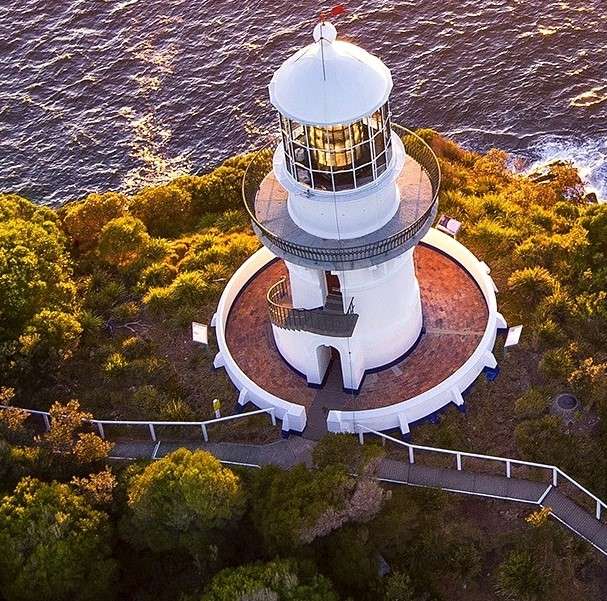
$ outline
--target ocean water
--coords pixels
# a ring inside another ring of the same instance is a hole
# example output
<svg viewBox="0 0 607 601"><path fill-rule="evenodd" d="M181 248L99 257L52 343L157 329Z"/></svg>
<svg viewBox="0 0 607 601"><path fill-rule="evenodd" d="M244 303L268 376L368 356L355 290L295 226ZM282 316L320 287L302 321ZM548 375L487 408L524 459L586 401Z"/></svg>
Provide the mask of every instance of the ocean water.
<svg viewBox="0 0 607 601"><path fill-rule="evenodd" d="M91 191L118 189L133 192L143 185L165 181L178 174L207 171L229 155L255 148L276 123L265 88L274 69L295 50L309 42L321 4L305 0L296 3L274 0L3 0L0 6L0 190L20 193L40 203L56 203L78 198ZM485 150L495 145L538 163L558 157L573 160L591 186L607 199L607 5L605 0L425 0L407 1L364 0L347 3L348 12L335 21L340 36L353 41L381 57L392 70L395 86L391 103L398 122L409 127L431 127L474 149Z"/></svg>

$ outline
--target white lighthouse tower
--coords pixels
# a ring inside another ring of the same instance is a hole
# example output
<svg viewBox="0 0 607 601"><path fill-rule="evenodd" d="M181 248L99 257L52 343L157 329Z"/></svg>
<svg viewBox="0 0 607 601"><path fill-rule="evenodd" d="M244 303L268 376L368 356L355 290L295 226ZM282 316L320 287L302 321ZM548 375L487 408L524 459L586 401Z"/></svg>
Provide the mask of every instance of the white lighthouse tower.
<svg viewBox="0 0 607 601"><path fill-rule="evenodd" d="M497 327L506 325L496 309L495 294L488 268L452 238L431 229L438 207L440 168L435 154L419 136L392 123L389 99L393 84L390 71L378 58L350 43L338 40L335 27L325 20L314 27L313 42L286 60L274 74L269 86L270 99L279 115L280 136L267 151L260 152L248 168L243 185L244 200L255 231L264 246L239 269L224 291L214 320L219 348L214 365L225 368L240 391L239 402L274 409L285 429L304 430L310 414L323 415L332 431L351 431L361 424L380 430L397 426L408 432L408 424L429 415L450 403L463 404L462 393L486 366L495 367L492 351ZM323 388L330 368L338 363L342 389L324 397L310 392L309 388ZM356 401L340 396L344 391L360 393ZM314 410L321 401L327 416ZM369 384L363 384L368 373L375 376Z"/></svg>
<svg viewBox="0 0 607 601"><path fill-rule="evenodd" d="M314 43L293 55L276 71L270 84L270 100L280 115L281 139L273 159L275 179L289 196L278 203L268 188L274 181L261 188L259 201L265 202L274 219L281 221L280 231L299 229L297 239L303 246L318 249L318 256L294 256L261 237L275 253L284 256L289 280L278 286L276 298L277 307L289 292L292 308L316 311L286 316L277 311L272 320L275 342L284 359L306 376L308 383L321 385L334 348L339 354L344 388L358 390L365 371L390 363L409 350L421 334L422 322L420 294L413 263L413 246L431 225L434 213L429 211L413 236L383 253L380 247L385 238L384 228L406 226L398 210L403 200L397 182L405 167L406 153L401 140L391 129L389 98L392 87L391 73L380 60L350 43L337 40L335 26L323 21L314 29ZM364 242L358 254L349 247L351 239ZM411 176L419 180L419 171Z"/></svg>

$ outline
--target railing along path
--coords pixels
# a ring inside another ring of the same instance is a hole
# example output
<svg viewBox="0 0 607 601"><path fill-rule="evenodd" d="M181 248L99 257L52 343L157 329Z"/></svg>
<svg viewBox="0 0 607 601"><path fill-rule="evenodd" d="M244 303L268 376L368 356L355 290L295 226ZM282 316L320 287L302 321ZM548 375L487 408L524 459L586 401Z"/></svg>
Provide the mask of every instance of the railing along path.
<svg viewBox="0 0 607 601"><path fill-rule="evenodd" d="M559 483L559 477L564 479L570 483L583 494L590 498L595 506L595 517L599 521L603 514L603 509L607 509L607 504L576 481L556 466L522 460L440 448L431 447L409 443L358 424L358 434L360 443L364 444L364 432L381 437L384 442L388 440L408 449L408 457L410 465L415 463L415 450L423 451L446 456L454 457L457 471L463 471L464 467L463 458L473 458L501 464L505 467L504 475L508 478L512 478L512 466L515 465L546 470L551 474L550 486L557 487Z"/></svg>
<svg viewBox="0 0 607 601"><path fill-rule="evenodd" d="M84 420L84 422L96 427L101 438L106 439L105 426L147 426L152 441L157 442L156 427L166 426L179 427L200 427L204 442L209 442L208 427L215 424L246 418L256 415L263 414L269 414L273 426L276 425L275 408L266 408L249 412L201 421L166 421L144 420L102 420L98 419ZM36 415L41 417L46 431L50 430L51 417L49 412L37 410L17 408L12 406L0 405L0 410L13 410L24 411L31 415Z"/></svg>
<svg viewBox="0 0 607 601"><path fill-rule="evenodd" d="M360 443L364 444L366 434L380 437L383 443L389 441L407 449L408 463L385 458L381 463L391 473L375 476L381 481L442 489L449 491L514 501L520 501L550 508L553 516L578 535L589 542L603 554L607 556L607 525L601 521L607 514L607 504L556 466L510 458L412 444L358 424L357 431ZM301 446L305 442L297 436L269 445L251 445L232 443L219 443L211 444L213 454L223 463L255 468L279 461L285 468L303 461L303 455L296 456L292 451L293 439ZM211 420L180 422L129 420L84 420L98 429L100 435L106 438L105 425L124 425L147 426L152 440L156 443L150 458L156 459L161 444L156 435L155 427L164 426L188 427L197 426L201 428L205 446L209 440L207 427L214 424L244 418L263 413L269 414L273 425L277 423L273 407ZM454 459L454 466L449 468L436 468L418 464L419 455L427 453ZM513 467L531 468L549 474L549 478L542 483L513 477ZM484 461L501 466L502 475L488 475L477 469L466 469L466 461L471 459ZM561 486L566 483L572 485L574 490L594 504L594 516L577 503ZM41 417L47 430L52 425L49 412L0 405L0 410L17 410ZM509 488L503 486L503 481L516 485L517 495L504 493ZM478 480L482 486L480 490L476 485ZM465 480L466 473L470 479Z"/></svg>

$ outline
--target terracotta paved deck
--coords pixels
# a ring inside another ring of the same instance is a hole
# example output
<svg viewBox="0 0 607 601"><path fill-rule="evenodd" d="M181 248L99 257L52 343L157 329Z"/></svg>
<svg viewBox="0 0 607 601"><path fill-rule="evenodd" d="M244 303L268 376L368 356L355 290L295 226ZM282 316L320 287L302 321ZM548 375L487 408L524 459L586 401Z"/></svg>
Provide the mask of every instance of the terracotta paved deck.
<svg viewBox="0 0 607 601"><path fill-rule="evenodd" d="M359 394L353 395L342 392L331 377L327 383L331 390L316 390L307 386L305 378L292 370L282 358L275 345L267 313L266 298L267 289L287 272L281 260L271 264L258 274L244 289L232 307L228 321L226 333L227 344L233 357L248 376L267 391L286 400L310 407L319 394L325 398L330 391L333 407L345 410L357 410L379 408L409 399L437 385L460 367L477 347L487 323L488 312L483 295L470 275L458 264L443 254L424 245L419 245L415 252L416 269L421 291L425 333L411 354L397 364L381 371L367 374Z"/></svg>

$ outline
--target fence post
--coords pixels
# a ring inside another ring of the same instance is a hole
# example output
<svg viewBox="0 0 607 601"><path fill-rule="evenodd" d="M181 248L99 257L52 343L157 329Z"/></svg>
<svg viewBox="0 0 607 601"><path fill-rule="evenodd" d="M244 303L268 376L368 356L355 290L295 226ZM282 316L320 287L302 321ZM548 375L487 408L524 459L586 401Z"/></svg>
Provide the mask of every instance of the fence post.
<svg viewBox="0 0 607 601"><path fill-rule="evenodd" d="M458 472L462 470L462 466L461 453L457 452L459 453L456 453L457 468Z"/></svg>
<svg viewBox="0 0 607 601"><path fill-rule="evenodd" d="M209 440L207 429L205 424L203 423L201 423L201 427L204 441L206 442L210 441Z"/></svg>
<svg viewBox="0 0 607 601"><path fill-rule="evenodd" d="M274 425L275 427L276 423L275 408L271 408L270 413L272 425Z"/></svg>
<svg viewBox="0 0 607 601"><path fill-rule="evenodd" d="M410 464L414 464L415 463L414 456L414 451L413 447L409 446L408 448L409 454L409 462Z"/></svg>
<svg viewBox="0 0 607 601"><path fill-rule="evenodd" d="M599 520L601 519L601 514L602 506L600 501L598 500L597 499L596 506L596 519Z"/></svg>
<svg viewBox="0 0 607 601"><path fill-rule="evenodd" d="M359 430L358 436L359 438L359 442L362 446L364 443L364 434L362 430Z"/></svg>
<svg viewBox="0 0 607 601"><path fill-rule="evenodd" d="M100 437L103 439L105 439L105 434L103 424L100 422L96 422L97 428L99 432Z"/></svg>
<svg viewBox="0 0 607 601"><path fill-rule="evenodd" d="M154 442L156 442L157 438L156 437L154 426L152 423L148 423L148 425L151 437Z"/></svg>
<svg viewBox="0 0 607 601"><path fill-rule="evenodd" d="M45 428L45 430L47 433L50 429L50 422L48 414L44 413L42 415Z"/></svg>
<svg viewBox="0 0 607 601"><path fill-rule="evenodd" d="M385 446L386 442L386 439L383 435L381 438L382 442L382 446Z"/></svg>
<svg viewBox="0 0 607 601"><path fill-rule="evenodd" d="M556 468L553 468L552 480L552 484L555 488L557 486L558 480L558 473Z"/></svg>
<svg viewBox="0 0 607 601"><path fill-rule="evenodd" d="M506 474L507 478L511 478L511 462L508 460L506 460Z"/></svg>

